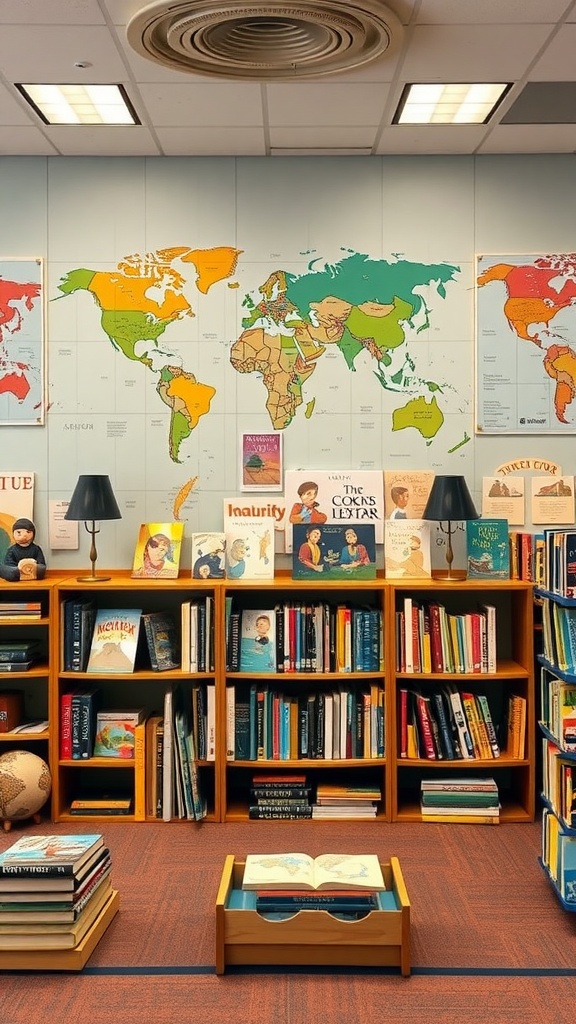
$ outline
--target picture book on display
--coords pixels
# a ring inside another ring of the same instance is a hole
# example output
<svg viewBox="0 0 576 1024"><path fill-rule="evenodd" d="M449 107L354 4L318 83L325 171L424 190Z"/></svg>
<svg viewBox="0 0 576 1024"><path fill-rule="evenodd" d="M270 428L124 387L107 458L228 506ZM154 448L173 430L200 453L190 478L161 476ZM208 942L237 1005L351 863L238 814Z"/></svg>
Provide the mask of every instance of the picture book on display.
<svg viewBox="0 0 576 1024"><path fill-rule="evenodd" d="M274 529L271 518L266 516L242 517L225 517L224 526L226 541L226 576L230 579L274 579L274 556L275 552Z"/></svg>
<svg viewBox="0 0 576 1024"><path fill-rule="evenodd" d="M290 554L293 549L293 525L321 525L326 523L354 527L374 525L376 544L383 544L384 499L382 471L377 470L344 470L332 471L308 470L288 470L285 474L285 496L287 513L285 539L285 551Z"/></svg>
<svg viewBox="0 0 576 1024"><path fill-rule="evenodd" d="M283 487L282 435L277 431L267 433L240 433L240 490L245 491L281 491Z"/></svg>
<svg viewBox="0 0 576 1024"><path fill-rule="evenodd" d="M385 516L386 520L407 519L421 519L428 499L434 478L434 472L426 470L421 471L403 470L385 470L384 475L384 494Z"/></svg>
<svg viewBox="0 0 576 1024"><path fill-rule="evenodd" d="M384 891L386 887L377 855L373 854L350 855L346 854L323 854L315 858L303 853L282 853L278 854L248 854L246 858L242 888L250 890L326 890L349 889Z"/></svg>
<svg viewBox="0 0 576 1024"><path fill-rule="evenodd" d="M271 609L259 610L244 609L241 614L240 659L240 671L249 673L276 672L276 665L275 611Z"/></svg>
<svg viewBox="0 0 576 1024"><path fill-rule="evenodd" d="M89 658L86 671L90 673L125 673L134 671L141 616L141 609L122 608L118 609L102 609L97 609Z"/></svg>
<svg viewBox="0 0 576 1024"><path fill-rule="evenodd" d="M225 532L221 532L196 532L191 535L192 565L192 577L196 579L225 578L225 551L226 543Z"/></svg>
<svg viewBox="0 0 576 1024"><path fill-rule="evenodd" d="M430 522L419 519L397 519L386 521L384 532L384 565L386 578L418 578L431 577Z"/></svg>
<svg viewBox="0 0 576 1024"><path fill-rule="evenodd" d="M135 552L131 576L135 578L177 578L179 570L180 554L184 528L184 524L180 522L171 522L167 523L143 523L140 527Z"/></svg>
<svg viewBox="0 0 576 1024"><path fill-rule="evenodd" d="M93 756L130 759L134 759L135 739L135 729L137 724L144 719L144 709L137 709L132 711L106 711L97 713L95 737L93 751Z"/></svg>
<svg viewBox="0 0 576 1024"><path fill-rule="evenodd" d="M223 499L223 520L224 524L231 519L237 521L241 519L248 519L254 517L264 517L271 520L270 524L274 531L275 552L284 552L286 509L285 500L281 494L266 495L260 494L252 497L246 494L237 497Z"/></svg>
<svg viewBox="0 0 576 1024"><path fill-rule="evenodd" d="M467 521L466 527L467 574L470 579L508 579L510 575L510 556L508 523L506 519L478 519Z"/></svg>
<svg viewBox="0 0 576 1024"><path fill-rule="evenodd" d="M296 524L293 528L292 579L306 578L344 580L367 580L376 578L376 559L375 528L373 524L354 527L330 524L307 526Z"/></svg>

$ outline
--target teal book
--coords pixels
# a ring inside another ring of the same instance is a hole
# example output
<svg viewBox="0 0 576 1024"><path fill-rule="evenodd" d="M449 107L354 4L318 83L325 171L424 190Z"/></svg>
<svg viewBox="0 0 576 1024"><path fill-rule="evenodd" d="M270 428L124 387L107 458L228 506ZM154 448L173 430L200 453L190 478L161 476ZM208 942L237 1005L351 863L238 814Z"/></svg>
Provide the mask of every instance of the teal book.
<svg viewBox="0 0 576 1024"><path fill-rule="evenodd" d="M276 650L275 629L276 617L273 609L243 609L241 616L240 649L240 671L244 673L276 673Z"/></svg>
<svg viewBox="0 0 576 1024"><path fill-rule="evenodd" d="M479 519L467 521L466 526L467 573L469 579L510 579L510 558L508 521L504 519Z"/></svg>

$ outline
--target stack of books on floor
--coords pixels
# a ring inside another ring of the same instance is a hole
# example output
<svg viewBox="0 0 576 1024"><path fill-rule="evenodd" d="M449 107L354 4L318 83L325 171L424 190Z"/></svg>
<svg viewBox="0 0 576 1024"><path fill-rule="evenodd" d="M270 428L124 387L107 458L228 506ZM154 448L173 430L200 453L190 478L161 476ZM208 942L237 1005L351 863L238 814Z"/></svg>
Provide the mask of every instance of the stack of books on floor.
<svg viewBox="0 0 576 1024"><path fill-rule="evenodd" d="M253 776L250 792L249 818L259 820L288 819L312 818L312 807L310 803L310 788L305 775L276 774L272 775L257 774Z"/></svg>
<svg viewBox="0 0 576 1024"><path fill-rule="evenodd" d="M0 855L0 951L19 950L74 950L106 913L113 900L110 854L100 834L80 835L25 835Z"/></svg>
<svg viewBox="0 0 576 1024"><path fill-rule="evenodd" d="M285 853L287 854L247 855L242 886L243 890L255 891L255 909L263 916L289 916L301 910L323 910L345 919L355 920L381 908L379 893L385 892L386 886L377 855L324 854L314 858L304 853Z"/></svg>
<svg viewBox="0 0 576 1024"><path fill-rule="evenodd" d="M379 802L382 797L381 790L377 787L318 784L316 791L316 801L312 809L312 819L371 819L376 817Z"/></svg>
<svg viewBox="0 0 576 1024"><path fill-rule="evenodd" d="M493 778L483 777L455 777L426 780L421 781L421 806L422 820L435 823L499 824L500 806L497 784Z"/></svg>

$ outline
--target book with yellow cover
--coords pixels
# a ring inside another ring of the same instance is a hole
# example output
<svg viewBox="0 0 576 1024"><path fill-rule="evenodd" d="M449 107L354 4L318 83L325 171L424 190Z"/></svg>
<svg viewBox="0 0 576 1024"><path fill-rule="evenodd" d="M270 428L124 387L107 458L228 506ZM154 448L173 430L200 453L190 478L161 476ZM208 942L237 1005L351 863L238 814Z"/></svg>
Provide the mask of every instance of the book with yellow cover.
<svg viewBox="0 0 576 1024"><path fill-rule="evenodd" d="M145 523L140 526L133 562L132 577L139 578L178 578L180 555L184 526L183 522L172 522L170 523Z"/></svg>

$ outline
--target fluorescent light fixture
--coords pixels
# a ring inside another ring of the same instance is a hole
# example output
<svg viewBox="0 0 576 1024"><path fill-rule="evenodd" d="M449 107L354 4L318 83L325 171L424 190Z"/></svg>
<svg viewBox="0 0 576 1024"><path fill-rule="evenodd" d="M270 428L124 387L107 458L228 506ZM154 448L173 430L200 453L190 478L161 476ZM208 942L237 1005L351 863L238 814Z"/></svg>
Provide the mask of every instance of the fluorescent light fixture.
<svg viewBox="0 0 576 1024"><path fill-rule="evenodd" d="M446 84L438 83L429 84L412 84L405 87L399 104L393 119L394 124L410 125L423 124L482 124L487 123L511 87L511 83Z"/></svg>
<svg viewBox="0 0 576 1024"><path fill-rule="evenodd" d="M91 85L17 84L16 87L46 125L131 125L140 123L123 85Z"/></svg>

